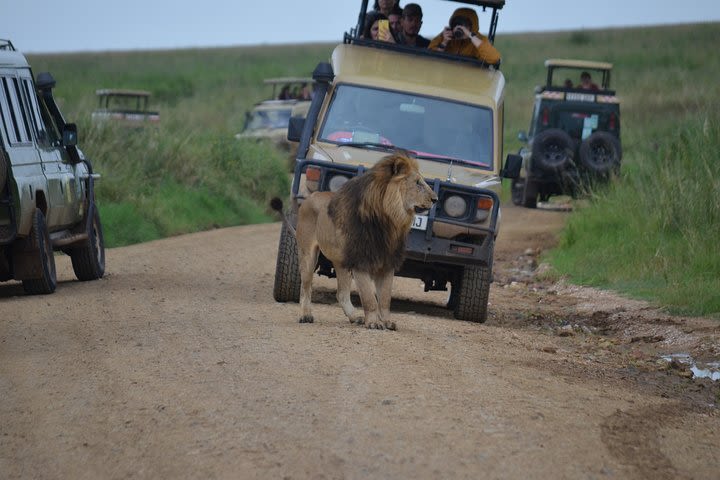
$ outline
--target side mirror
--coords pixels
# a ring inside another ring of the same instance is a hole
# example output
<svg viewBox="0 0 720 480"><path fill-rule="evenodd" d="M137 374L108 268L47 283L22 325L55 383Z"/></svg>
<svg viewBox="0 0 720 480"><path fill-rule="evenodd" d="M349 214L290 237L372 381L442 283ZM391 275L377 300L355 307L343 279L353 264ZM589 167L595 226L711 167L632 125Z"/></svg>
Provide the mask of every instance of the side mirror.
<svg viewBox="0 0 720 480"><path fill-rule="evenodd" d="M524 131L520 131L517 136L518 140L524 143L527 143L528 141L528 137L526 132Z"/></svg>
<svg viewBox="0 0 720 480"><path fill-rule="evenodd" d="M48 72L42 72L37 74L36 81L36 85L39 89L44 91L46 90L50 90L54 88L56 84L54 77Z"/></svg>
<svg viewBox="0 0 720 480"><path fill-rule="evenodd" d="M63 146L77 146L77 127L75 123L70 123L65 125L62 132L62 142Z"/></svg>
<svg viewBox="0 0 720 480"><path fill-rule="evenodd" d="M523 161L523 157L521 155L513 154L508 154L504 167L500 173L501 177L506 178L515 179L519 177Z"/></svg>
<svg viewBox="0 0 720 480"><path fill-rule="evenodd" d="M302 134L305 122L305 117L291 117L289 121L287 135L287 140L294 142L299 142Z"/></svg>

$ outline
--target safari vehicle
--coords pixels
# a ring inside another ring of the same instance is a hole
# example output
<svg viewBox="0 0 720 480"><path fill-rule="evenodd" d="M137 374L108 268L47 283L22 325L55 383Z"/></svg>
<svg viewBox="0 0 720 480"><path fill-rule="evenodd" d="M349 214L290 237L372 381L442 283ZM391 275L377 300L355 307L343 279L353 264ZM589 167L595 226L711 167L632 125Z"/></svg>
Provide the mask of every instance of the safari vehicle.
<svg viewBox="0 0 720 480"><path fill-rule="evenodd" d="M157 124L160 120L159 112L148 110L149 100L151 96L151 92L143 90L115 89L100 89L95 91L98 99L98 108L92 112L92 120L95 124L110 121L114 124L137 127L141 127L146 125Z"/></svg>
<svg viewBox="0 0 720 480"><path fill-rule="evenodd" d="M547 84L536 88L534 107L529 133L520 132L519 139L529 144L519 152L523 159L523 175L512 182L512 199L514 204L532 208L537 207L538 200L547 201L551 195L569 195L575 197L586 192L593 184L605 182L619 172L621 160L620 123L619 100L610 88L610 79L612 64L593 61L548 59L545 63L547 70ZM578 81L584 72L601 82L590 90L579 88Z"/></svg>
<svg viewBox="0 0 720 480"><path fill-rule="evenodd" d="M31 68L23 55L15 49L9 40L0 40L0 281L21 280L25 291L31 294L45 294L54 292L57 284L54 249L70 255L74 272L79 281L102 278L105 268L105 251L99 212L94 200L94 182L98 177L77 145L77 130L75 124L66 122L53 97L54 79L49 73L39 73L34 83Z"/></svg>
<svg viewBox="0 0 720 480"><path fill-rule="evenodd" d="M315 95L306 118L291 118L287 138L299 142L288 218L296 225L298 206L314 191L337 191L350 177L360 174L397 148L405 149L419 161L421 172L440 199L430 210L418 213L407 240L404 263L397 275L420 279L426 291L451 288L448 303L456 318L477 322L486 321L495 241L499 229L501 176L513 177L519 173L521 158L511 154L502 172L503 114L505 80L497 65L488 65L476 59L366 39L359 37L369 0L363 0L357 25L332 52L330 63L319 63L313 73L316 84ZM284 224L280 235L273 294L277 301L298 301L300 285L295 238ZM488 38L494 40L499 10L504 6L505 0L477 0L457 2L490 14ZM321 255L317 270L320 275L334 276L332 265ZM455 8L448 2L448 18Z"/></svg>
<svg viewBox="0 0 720 480"><path fill-rule="evenodd" d="M275 146L287 151L292 151L296 145L288 141L287 136L288 123L291 116L306 116L311 101L298 98L292 93L300 90L304 84L312 85L314 79L299 77L266 78L263 84L272 86L272 93L270 98L256 104L251 111L246 112L245 124L242 132L237 134L236 138L268 139ZM292 94L288 96L279 94L286 88Z"/></svg>

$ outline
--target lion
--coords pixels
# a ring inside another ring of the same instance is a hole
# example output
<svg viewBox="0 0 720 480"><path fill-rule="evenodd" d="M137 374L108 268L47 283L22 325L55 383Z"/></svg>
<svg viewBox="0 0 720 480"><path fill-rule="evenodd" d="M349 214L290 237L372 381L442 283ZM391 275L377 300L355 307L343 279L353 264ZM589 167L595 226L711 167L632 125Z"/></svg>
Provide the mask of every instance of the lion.
<svg viewBox="0 0 720 480"><path fill-rule="evenodd" d="M417 161L402 151L385 157L365 173L349 180L336 192L314 192L299 207L296 234L301 282L300 299L301 314L299 323L314 323L311 307L312 282L320 251L333 264L337 278L337 300L350 322L372 329L396 330L396 325L389 318L392 285L395 271L403 264L406 239L414 219L415 211L429 209L438 197L420 174ZM351 301L351 282L354 277L365 315L358 314ZM282 212L282 201L276 198L271 203L272 207L280 212L286 225L291 226Z"/></svg>

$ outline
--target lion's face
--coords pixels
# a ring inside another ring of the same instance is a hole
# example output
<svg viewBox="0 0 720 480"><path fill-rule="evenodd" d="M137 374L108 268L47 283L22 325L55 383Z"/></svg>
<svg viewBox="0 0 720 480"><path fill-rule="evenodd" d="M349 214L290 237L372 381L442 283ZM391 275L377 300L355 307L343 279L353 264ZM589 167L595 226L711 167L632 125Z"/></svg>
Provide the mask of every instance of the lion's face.
<svg viewBox="0 0 720 480"><path fill-rule="evenodd" d="M423 177L417 171L413 171L404 181L403 189L403 198L404 206L406 211L421 211L429 209L438 198L432 189L425 181Z"/></svg>

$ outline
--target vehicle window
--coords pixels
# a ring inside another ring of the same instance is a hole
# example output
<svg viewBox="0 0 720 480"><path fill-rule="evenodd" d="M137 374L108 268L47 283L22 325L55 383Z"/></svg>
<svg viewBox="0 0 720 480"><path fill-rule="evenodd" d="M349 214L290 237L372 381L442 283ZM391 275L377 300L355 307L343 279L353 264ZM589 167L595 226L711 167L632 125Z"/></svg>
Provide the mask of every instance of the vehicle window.
<svg viewBox="0 0 720 480"><path fill-rule="evenodd" d="M23 127L21 123L23 121L17 96L12 84L12 78L6 77L2 77L2 88L4 93L4 97L7 103L3 105L4 110L4 114L7 114L6 121L8 125L7 129L8 139L11 145L29 142L29 135Z"/></svg>
<svg viewBox="0 0 720 480"><path fill-rule="evenodd" d="M16 142L17 134L15 129L7 102L7 95L4 86L5 84L4 77L0 77L0 94L0 118L2 121L3 130L8 142L12 143Z"/></svg>
<svg viewBox="0 0 720 480"><path fill-rule="evenodd" d="M26 104L23 100L23 95L21 91L20 82L16 77L2 77L2 87L7 103L7 111L12 128L7 128L8 136L11 144L25 144L30 143L32 139Z"/></svg>
<svg viewBox="0 0 720 480"><path fill-rule="evenodd" d="M11 79L12 84L12 88L10 88L10 96L12 107L15 111L17 115L16 116L20 129L20 138L21 142L26 143L31 142L32 137L31 136L30 124L28 118L28 114L25 103L22 96L19 79L15 78Z"/></svg>
<svg viewBox="0 0 720 480"><path fill-rule="evenodd" d="M48 136L44 124L40 115L38 104L37 94L30 80L28 79L23 79L22 82L26 96L29 100L30 105L29 109L30 111L30 115L38 140L44 144L48 144Z"/></svg>
<svg viewBox="0 0 720 480"><path fill-rule="evenodd" d="M473 166L485 169L491 168L493 148L492 131L492 112L487 108L440 99L401 92L361 87L352 85L339 85L335 90L329 109L319 135L321 141L336 143L378 143L398 147L414 152L419 156L436 157L462 160Z"/></svg>
<svg viewBox="0 0 720 480"><path fill-rule="evenodd" d="M288 109L264 110L260 110L252 112L250 120L248 124L248 130L264 129L269 128L287 128L291 114L292 108L286 108Z"/></svg>

